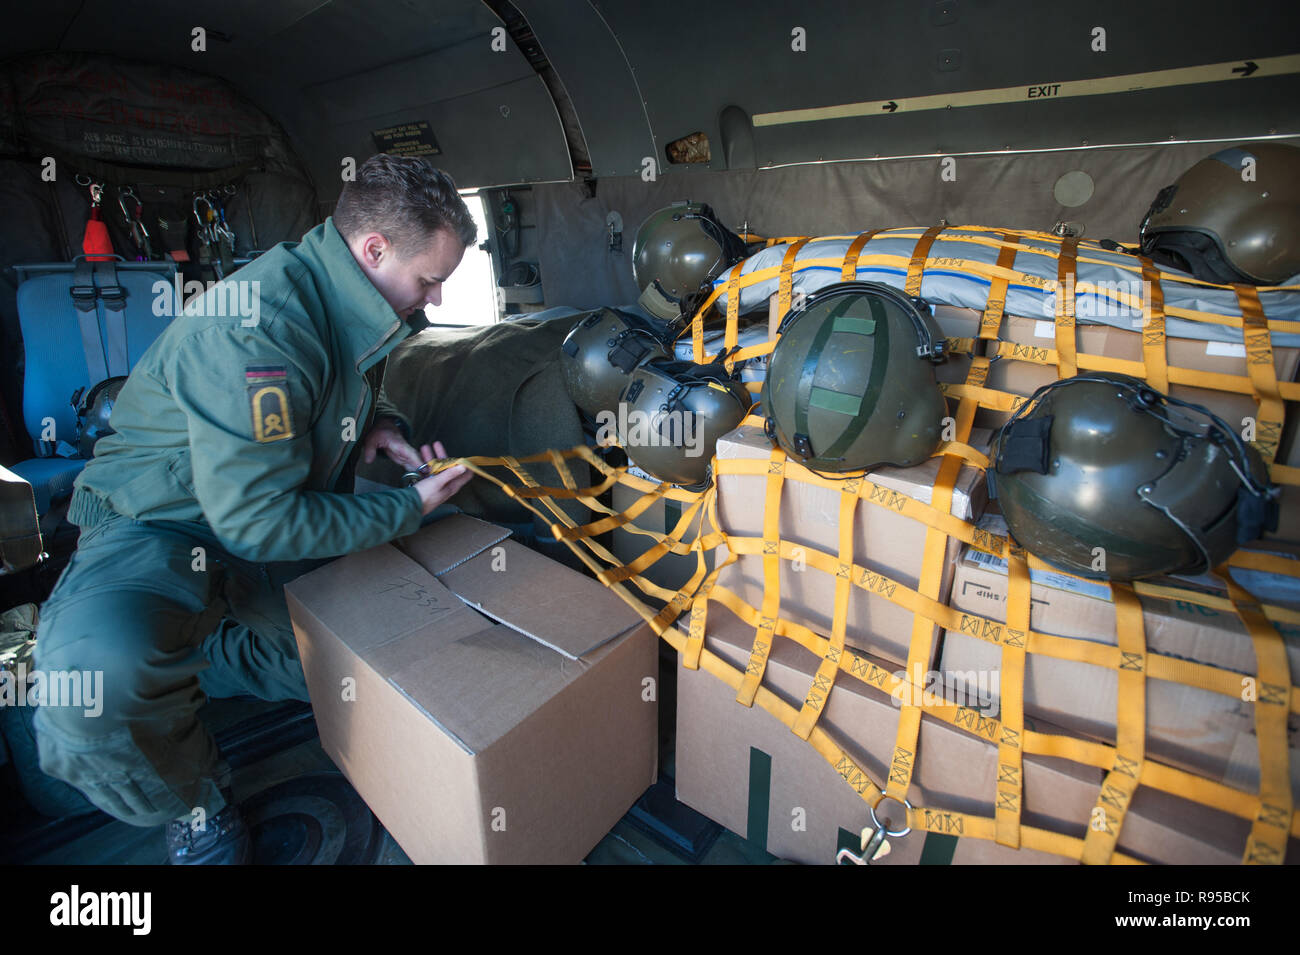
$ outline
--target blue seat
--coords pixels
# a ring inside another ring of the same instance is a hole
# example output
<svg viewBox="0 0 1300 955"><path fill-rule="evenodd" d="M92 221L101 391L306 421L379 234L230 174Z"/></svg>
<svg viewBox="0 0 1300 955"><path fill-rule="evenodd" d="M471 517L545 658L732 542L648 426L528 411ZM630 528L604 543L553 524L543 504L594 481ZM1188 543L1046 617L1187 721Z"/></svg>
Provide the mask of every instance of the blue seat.
<svg viewBox="0 0 1300 955"><path fill-rule="evenodd" d="M130 263L115 261L89 263L79 256L74 262L14 266L20 278L17 300L25 357L23 400L24 422L33 440L34 457L20 462L11 470L31 483L40 515L71 494L73 482L86 462L75 454L76 416L71 397L80 389L88 388L108 377L128 374L177 311L174 304L175 264L170 262ZM168 307L155 308L162 295L168 298Z"/></svg>

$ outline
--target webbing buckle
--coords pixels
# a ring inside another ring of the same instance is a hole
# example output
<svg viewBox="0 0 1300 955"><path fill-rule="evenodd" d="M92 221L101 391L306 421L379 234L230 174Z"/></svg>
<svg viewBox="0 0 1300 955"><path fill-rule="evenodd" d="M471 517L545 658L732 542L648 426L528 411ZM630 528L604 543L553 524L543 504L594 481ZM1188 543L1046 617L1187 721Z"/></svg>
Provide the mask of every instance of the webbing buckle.
<svg viewBox="0 0 1300 955"><path fill-rule="evenodd" d="M94 285L75 285L70 288L70 293L76 307L82 311L93 311L94 303L99 291Z"/></svg>
<svg viewBox="0 0 1300 955"><path fill-rule="evenodd" d="M99 293L105 302L106 308L115 311L121 311L125 309L126 305L126 298L125 289L120 286L107 286L99 289Z"/></svg>

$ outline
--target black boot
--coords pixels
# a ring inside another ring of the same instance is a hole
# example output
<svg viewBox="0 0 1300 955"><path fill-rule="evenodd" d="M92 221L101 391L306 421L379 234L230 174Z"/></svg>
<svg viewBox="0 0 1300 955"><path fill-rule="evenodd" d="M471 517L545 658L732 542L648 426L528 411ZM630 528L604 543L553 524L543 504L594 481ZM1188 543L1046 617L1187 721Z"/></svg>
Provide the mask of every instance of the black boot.
<svg viewBox="0 0 1300 955"><path fill-rule="evenodd" d="M173 865L245 865L251 862L251 840L243 818L230 790L224 787L222 791L226 799L227 805L208 820L204 830L195 831L188 820L174 820L168 823L166 833L169 861Z"/></svg>

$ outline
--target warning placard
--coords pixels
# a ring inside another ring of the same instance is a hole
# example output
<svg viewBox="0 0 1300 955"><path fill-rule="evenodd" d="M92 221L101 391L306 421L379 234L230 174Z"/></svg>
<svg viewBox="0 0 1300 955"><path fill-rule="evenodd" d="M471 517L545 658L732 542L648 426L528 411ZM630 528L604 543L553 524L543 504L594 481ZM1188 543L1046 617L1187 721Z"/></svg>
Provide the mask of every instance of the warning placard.
<svg viewBox="0 0 1300 955"><path fill-rule="evenodd" d="M372 131L372 138L377 151L400 156L427 156L438 155L441 151L434 137L429 122L419 121Z"/></svg>

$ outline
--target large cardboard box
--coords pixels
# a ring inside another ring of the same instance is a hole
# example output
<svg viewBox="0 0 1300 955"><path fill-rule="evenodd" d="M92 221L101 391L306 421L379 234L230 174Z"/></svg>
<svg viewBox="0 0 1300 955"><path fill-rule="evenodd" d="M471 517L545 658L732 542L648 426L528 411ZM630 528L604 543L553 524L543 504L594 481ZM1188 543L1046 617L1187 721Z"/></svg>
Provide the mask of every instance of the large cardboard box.
<svg viewBox="0 0 1300 955"><path fill-rule="evenodd" d="M602 585L506 539L508 531L459 514L436 523L407 538L339 559L289 584L286 591L322 745L408 855L417 863L577 863L656 779L657 743L657 637L630 609Z"/></svg>
<svg viewBox="0 0 1300 955"><path fill-rule="evenodd" d="M1258 791L1259 763L1252 702L1150 677L1146 683L1146 752L1149 757L1249 791ZM1032 653L1025 658L1024 712L1088 736L1114 743L1119 676L1114 669ZM1189 602L1141 596L1147 651L1212 666L1249 676L1257 673L1253 643L1236 615ZM1106 586L1051 572L1031 571L1031 630L1116 646L1115 608ZM954 580L950 602L955 609L1006 622L1007 577L1005 561L967 548L964 552ZM958 631L945 630L939 669L968 683L974 678L996 698L1001 689L995 676L1000 670L1001 647ZM1286 645L1292 674L1300 672L1300 626L1277 623ZM1288 721L1294 791L1300 796L1300 752L1296 751L1300 720L1293 713Z"/></svg>
<svg viewBox="0 0 1300 955"><path fill-rule="evenodd" d="M854 534L854 561L910 588L918 587L927 525L865 500L858 503ZM884 597L854 586L850 593L846 644L895 661L907 661L913 614ZM788 478L782 489L780 536L798 545L837 554L840 493ZM780 615L822 633L830 633L836 578L807 565L800 571L792 561L782 561ZM720 526L728 535L762 537L766 476L721 474L718 479L717 509ZM913 468L882 468L868 474L869 480L929 504L941 459L935 458ZM763 591L762 555L744 555L720 573L717 583L732 590L754 606L761 606ZM982 470L963 465L955 485L952 512L966 521L979 517L988 498ZM718 459L768 459L772 445L759 427L741 427L722 437L717 446ZM961 542L948 540L938 600L944 603ZM987 442L987 431L972 434L973 445Z"/></svg>
<svg viewBox="0 0 1300 955"><path fill-rule="evenodd" d="M738 705L733 689L703 670L685 670L679 662L676 768L677 798L735 832L763 845L776 856L808 864L832 864L840 847L858 849L861 830L872 823L866 803L811 746L763 708ZM1240 862L1250 822L1148 787L1140 787L1130 804L1118 843L1120 851L1149 862L1184 864L1231 864ZM916 806L993 816L998 750L992 742L923 715L909 799ZM900 711L889 695L841 672L819 723L877 783L884 780L892 756ZM1057 758L1029 755L1024 758L1024 824L1083 838L1102 780L1101 770ZM948 863L1059 863L1067 860L1049 853L1009 849L990 841L918 832L890 840L890 853L877 864ZM808 690L820 660L789 640L778 640L769 658L763 685L796 707ZM725 611L711 615L706 648L743 670L753 633ZM1025 725L1040 732L1056 733L1056 726L1028 719Z"/></svg>
<svg viewBox="0 0 1300 955"><path fill-rule="evenodd" d="M1244 345L1169 337L1166 352L1170 366L1244 377L1249 375ZM1142 335L1139 327L1133 330L1102 324L1076 324L1077 353L1142 361ZM1056 367L1025 360L1002 360L991 363L986 387L1022 395L1030 395L1039 387L1059 378ZM1173 384L1170 391L1171 396L1204 405L1234 427L1241 427L1241 418L1257 416L1258 410L1254 398L1248 395ZM1034 348L1055 349L1055 326L1053 320L1018 316L1005 316L999 338L1021 347L1028 356ZM1278 381L1293 381L1300 363L1300 348L1273 347L1273 356ZM1006 417L982 408L983 417L976 423L995 428Z"/></svg>

